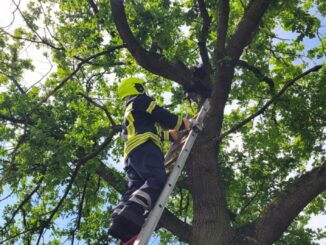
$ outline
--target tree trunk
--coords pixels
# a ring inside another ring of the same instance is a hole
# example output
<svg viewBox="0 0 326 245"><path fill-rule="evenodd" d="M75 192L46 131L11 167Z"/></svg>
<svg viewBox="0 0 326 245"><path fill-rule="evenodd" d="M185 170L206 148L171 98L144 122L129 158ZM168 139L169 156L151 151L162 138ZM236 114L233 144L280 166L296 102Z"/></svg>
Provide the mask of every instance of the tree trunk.
<svg viewBox="0 0 326 245"><path fill-rule="evenodd" d="M212 136L220 134L222 126L225 105L230 91L230 87L233 76L233 70L232 66L222 65L221 73L218 74L216 83L214 83L214 91L210 100L211 107L206 120L205 127L198 139L194 149L196 149L191 156L191 167L190 171L192 183L192 192L194 204L193 209L194 216L193 225L193 232L191 240L191 244L202 244L204 240L206 244L230 244L235 231L230 227L230 219L225 198L223 181L221 173L220 165L217 158L218 154L218 142L212 140Z"/></svg>
<svg viewBox="0 0 326 245"><path fill-rule="evenodd" d="M225 200L224 190L219 167L216 160L216 151L215 144L200 144L205 142L198 141L197 145L197 149L194 153L191 159L192 163L192 167L191 171L192 175L192 191L194 203L193 204L193 211L194 215L192 236L190 244L203 244L203 240L207 245L212 244L228 244L229 240L233 233L233 231L230 226L230 221Z"/></svg>

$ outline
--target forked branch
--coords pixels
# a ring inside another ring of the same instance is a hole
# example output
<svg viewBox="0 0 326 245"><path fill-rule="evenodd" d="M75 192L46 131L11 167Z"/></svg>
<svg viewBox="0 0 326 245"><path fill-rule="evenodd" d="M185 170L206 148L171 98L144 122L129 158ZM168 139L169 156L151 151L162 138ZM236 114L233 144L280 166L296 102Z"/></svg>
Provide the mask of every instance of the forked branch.
<svg viewBox="0 0 326 245"><path fill-rule="evenodd" d="M155 53L149 52L142 47L131 31L127 18L124 7L124 0L110 0L111 6L112 15L118 31L122 40L126 44L129 51L136 60L138 64L147 70L153 73L171 80L175 81L180 84L183 85L189 82L189 80L192 76L191 72L181 61L177 60L171 63L166 59L162 56Z"/></svg>

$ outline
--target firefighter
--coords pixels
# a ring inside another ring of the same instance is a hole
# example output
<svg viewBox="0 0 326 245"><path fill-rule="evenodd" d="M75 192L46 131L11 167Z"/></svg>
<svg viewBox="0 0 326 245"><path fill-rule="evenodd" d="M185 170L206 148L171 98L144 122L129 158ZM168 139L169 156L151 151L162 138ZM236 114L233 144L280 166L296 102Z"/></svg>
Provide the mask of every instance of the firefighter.
<svg viewBox="0 0 326 245"><path fill-rule="evenodd" d="M126 107L124 117L122 128L122 136L125 142L124 153L125 172L128 179L128 184L127 191L122 195L122 199L115 209L111 217L111 222L109 230L110 235L124 242L128 240L139 232L145 220L145 214L151 210L159 196L165 184L167 178L164 166L164 156L162 150L162 140L178 140L178 131L184 129L189 130L190 124L187 119L173 114L158 105L147 93L144 80L132 77L121 81L118 91L118 95L124 102ZM166 131L161 128L171 129Z"/></svg>

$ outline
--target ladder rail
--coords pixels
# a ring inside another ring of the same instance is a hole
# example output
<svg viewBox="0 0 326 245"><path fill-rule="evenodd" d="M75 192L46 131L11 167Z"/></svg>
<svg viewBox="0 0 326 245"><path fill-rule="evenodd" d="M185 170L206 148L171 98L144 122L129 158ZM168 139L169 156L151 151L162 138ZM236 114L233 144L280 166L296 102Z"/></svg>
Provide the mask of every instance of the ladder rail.
<svg viewBox="0 0 326 245"><path fill-rule="evenodd" d="M199 132L202 128L203 121L206 114L209 109L209 99L206 99L196 119L196 124L191 130L182 148L178 158L172 171L169 176L167 181L154 207L151 211L148 217L137 238L134 243L134 245L146 245L148 242L158 223L170 196L179 177L182 171Z"/></svg>

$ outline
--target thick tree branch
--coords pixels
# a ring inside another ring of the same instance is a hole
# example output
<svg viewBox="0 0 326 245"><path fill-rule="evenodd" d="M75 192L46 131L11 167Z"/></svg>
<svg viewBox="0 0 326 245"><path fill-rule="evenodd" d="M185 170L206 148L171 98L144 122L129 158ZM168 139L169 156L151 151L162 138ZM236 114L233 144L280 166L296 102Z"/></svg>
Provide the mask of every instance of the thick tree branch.
<svg viewBox="0 0 326 245"><path fill-rule="evenodd" d="M124 177L115 170L108 167L101 161L100 160L100 164L96 172L108 185L114 188L117 192L122 193L124 192L127 185L127 183Z"/></svg>
<svg viewBox="0 0 326 245"><path fill-rule="evenodd" d="M192 229L191 225L187 224L187 223L182 221L167 209L165 209L161 218L158 225L158 229L161 227L163 227L170 231L176 236L177 236L180 242L182 242L189 243L191 234L191 229Z"/></svg>
<svg viewBox="0 0 326 245"><path fill-rule="evenodd" d="M198 0L198 3L201 16L203 20L203 24L201 32L201 36L200 36L198 44L202 61L203 62L203 66L206 72L209 73L211 69L211 67L208 54L207 46L206 44L209 32L210 25L211 23L211 19L206 8L206 4L205 4L204 0Z"/></svg>
<svg viewBox="0 0 326 245"><path fill-rule="evenodd" d="M269 85L271 93L274 94L275 94L275 92L274 81L270 78L261 73L260 70L252 65L251 66L248 62L241 60L239 60L237 64L237 66L244 68L250 71L260 80L265 82Z"/></svg>
<svg viewBox="0 0 326 245"><path fill-rule="evenodd" d="M15 124L32 125L33 123L28 119L24 119L14 118L16 117L6 115L0 114L0 120L2 120L10 122Z"/></svg>
<svg viewBox="0 0 326 245"><path fill-rule="evenodd" d="M129 26L125 12L124 7L124 0L110 0L111 6L112 15L118 31L124 43L126 43L128 49L139 65L145 69L153 73L163 77L177 82L182 85L188 82L192 76L191 72L182 62L178 61L173 63L169 63L165 58L155 53L151 53L145 50L139 43L133 35Z"/></svg>
<svg viewBox="0 0 326 245"><path fill-rule="evenodd" d="M288 81L277 94L262 107L256 112L242 121L232 127L232 128L221 134L217 137L213 139L219 141L221 140L228 135L234 132L249 122L253 119L266 111L270 105L276 102L278 98L284 94L290 86L291 86L297 81L303 77L313 72L315 72L319 70L322 66L323 65L318 65L310 69L299 75L293 79Z"/></svg>
<svg viewBox="0 0 326 245"><path fill-rule="evenodd" d="M219 1L219 11L218 18L217 37L216 50L217 60L220 60L224 58L225 52L226 38L228 29L229 13L229 0L223 0Z"/></svg>
<svg viewBox="0 0 326 245"><path fill-rule="evenodd" d="M319 167L317 167L298 178L292 183L277 197L272 201L265 211L255 223L255 235L254 239L260 244L271 244L279 238L291 223L296 216L318 195L322 192L326 190L326 161Z"/></svg>
<svg viewBox="0 0 326 245"><path fill-rule="evenodd" d="M267 10L269 5L273 0L252 0L248 6L235 32L229 41L227 49L229 55L232 60L236 62L241 55L245 47L250 43L254 36L259 26L261 20L264 14Z"/></svg>

